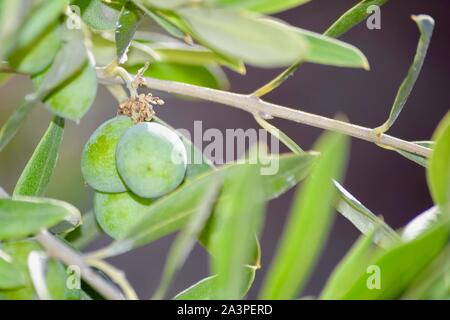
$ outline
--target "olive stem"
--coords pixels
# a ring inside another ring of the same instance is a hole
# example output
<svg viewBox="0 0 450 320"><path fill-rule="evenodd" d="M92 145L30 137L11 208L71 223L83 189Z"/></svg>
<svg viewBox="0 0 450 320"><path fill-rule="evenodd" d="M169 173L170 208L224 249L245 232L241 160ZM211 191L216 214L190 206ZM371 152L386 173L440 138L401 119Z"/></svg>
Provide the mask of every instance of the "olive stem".
<svg viewBox="0 0 450 320"><path fill-rule="evenodd" d="M318 115L286 107L265 101L253 95L241 94L187 84L178 82L148 78L144 78L144 85L149 88L152 89L213 102L237 108L248 112L252 114L265 114L307 125L348 135L356 138L374 143L380 146L408 152L427 158L431 155L432 150L428 148L385 134L377 134L373 129ZM100 68L98 71L98 78L103 84L123 83L122 79L108 77Z"/></svg>
<svg viewBox="0 0 450 320"><path fill-rule="evenodd" d="M111 300L124 300L124 297L120 290L105 280L86 264L85 260L78 253L67 246L55 237L46 231L43 231L36 235L36 240L44 247L48 255L61 261L68 266L77 266L81 272L81 277L104 297Z"/></svg>

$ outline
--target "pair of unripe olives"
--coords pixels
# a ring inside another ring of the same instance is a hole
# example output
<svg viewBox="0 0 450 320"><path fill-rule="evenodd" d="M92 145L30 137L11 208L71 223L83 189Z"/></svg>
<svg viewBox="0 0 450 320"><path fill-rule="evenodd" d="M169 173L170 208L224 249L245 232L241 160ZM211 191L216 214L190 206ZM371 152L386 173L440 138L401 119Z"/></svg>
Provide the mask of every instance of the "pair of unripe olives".
<svg viewBox="0 0 450 320"><path fill-rule="evenodd" d="M174 190L183 182L187 167L187 154L185 146L178 135L170 129L160 124L153 122L146 122L135 124L132 119L126 116L118 116L101 125L93 134L85 145L82 156L81 166L84 179L91 187L97 191L94 200L94 210L98 221L103 230L115 239L122 238L137 220L146 207L152 203L153 199L160 197Z"/></svg>

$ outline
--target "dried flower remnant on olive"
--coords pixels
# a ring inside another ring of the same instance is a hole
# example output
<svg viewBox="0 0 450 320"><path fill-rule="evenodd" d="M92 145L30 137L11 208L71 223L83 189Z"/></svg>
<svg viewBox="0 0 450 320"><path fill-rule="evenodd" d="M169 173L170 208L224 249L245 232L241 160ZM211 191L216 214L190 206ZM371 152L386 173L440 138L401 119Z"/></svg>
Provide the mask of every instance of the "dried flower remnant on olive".
<svg viewBox="0 0 450 320"><path fill-rule="evenodd" d="M130 117L133 121L135 123L147 122L151 121L155 113L152 105L156 105L160 106L164 105L164 101L158 97L155 97L150 93L146 95L142 94L130 98L120 104L118 111L118 115L124 115Z"/></svg>

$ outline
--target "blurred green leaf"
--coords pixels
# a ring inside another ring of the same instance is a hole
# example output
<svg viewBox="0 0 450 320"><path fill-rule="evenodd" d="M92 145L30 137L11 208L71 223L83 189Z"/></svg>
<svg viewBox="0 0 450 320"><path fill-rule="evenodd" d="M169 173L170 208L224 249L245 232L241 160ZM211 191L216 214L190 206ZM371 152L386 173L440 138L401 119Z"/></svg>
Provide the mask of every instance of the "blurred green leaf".
<svg viewBox="0 0 450 320"><path fill-rule="evenodd" d="M84 67L74 74L68 79L45 97L43 101L49 110L58 116L78 122L87 112L93 103L96 97L98 84L97 81L96 70L90 63L86 63ZM47 78L47 74L43 73L33 78L34 82L38 88L43 80Z"/></svg>
<svg viewBox="0 0 450 320"><path fill-rule="evenodd" d="M161 62L168 62L186 65L200 65L204 66L217 64L225 66L241 74L245 74L245 67L240 60L233 58L225 57L203 47L195 45L189 45L177 42L167 43L153 43L140 40L140 47L136 46L135 49L130 57L130 64L136 64L138 63L143 64L148 61L151 57L142 50L142 45L150 47L159 57ZM140 50L143 53L139 53Z"/></svg>
<svg viewBox="0 0 450 320"><path fill-rule="evenodd" d="M20 49L14 50L8 58L8 63L18 72L33 75L39 73L49 66L55 57L61 45L61 27L57 24L52 24L43 34L27 47Z"/></svg>
<svg viewBox="0 0 450 320"><path fill-rule="evenodd" d="M291 9L297 6L304 4L312 0L207 0L208 2L213 4L233 7L267 14L272 14Z"/></svg>
<svg viewBox="0 0 450 320"><path fill-rule="evenodd" d="M212 181L212 184L205 194L198 207L195 213L193 214L188 223L182 230L174 241L169 252L164 269L160 284L153 297L153 299L163 299L175 275L183 265L188 257L199 237L200 233L203 229L207 221L210 216L221 186L221 181L216 179Z"/></svg>
<svg viewBox="0 0 450 320"><path fill-rule="evenodd" d="M261 67L278 67L290 64L305 56L307 52L307 45L302 37L298 34L292 31L288 26L281 23L270 23L267 19L263 19L256 15L246 12L223 8L183 7L176 11L186 22L192 31L194 37L198 39L201 43L227 56L239 58L250 64Z"/></svg>
<svg viewBox="0 0 450 320"><path fill-rule="evenodd" d="M381 6L387 2L387 0L363 0L353 7L346 12L327 29L324 34L331 37L339 37L351 29L355 26L363 21L373 13L368 12L368 8L374 5L382 7Z"/></svg>
<svg viewBox="0 0 450 320"><path fill-rule="evenodd" d="M158 25L170 35L177 38L183 38L185 34L182 30L180 30L177 26L167 19L159 12L155 10L150 9L141 2L143 1L136 0L132 0L133 3L140 9Z"/></svg>
<svg viewBox="0 0 450 320"><path fill-rule="evenodd" d="M354 274L354 282L351 286L351 289L342 295L329 297L335 299L343 299L350 300L354 299L365 300L381 300L398 298L412 281L418 276L442 250L448 242L449 236L449 221L438 224L415 239L409 242L394 246L385 251L379 250L372 260L365 261L365 267L362 273L358 275ZM377 269L379 273L380 286L376 290L371 287L372 282L372 278L378 275L372 271Z"/></svg>
<svg viewBox="0 0 450 320"><path fill-rule="evenodd" d="M368 61L364 54L359 49L352 45L332 38L309 31L298 28L293 29L302 35L308 44L309 49L304 58L304 61L314 63L343 67L363 68L367 70L370 69Z"/></svg>
<svg viewBox="0 0 450 320"><path fill-rule="evenodd" d="M5 123L0 130L0 152L4 149L13 138L18 131L23 122L37 102L33 100L27 100L21 104L8 119Z"/></svg>
<svg viewBox="0 0 450 320"><path fill-rule="evenodd" d="M25 286L26 280L22 272L18 268L12 261L6 261L4 255L8 254L1 252L1 246L0 248L0 290L7 290L16 289Z"/></svg>
<svg viewBox="0 0 450 320"><path fill-rule="evenodd" d="M428 182L434 202L442 209L445 215L450 215L450 113L449 111L439 125L433 137L436 142L430 161L427 173Z"/></svg>
<svg viewBox="0 0 450 320"><path fill-rule="evenodd" d="M22 197L17 197L14 199L0 199L0 240L6 240L22 238L36 233L43 229L49 228L66 219L71 219L72 217L79 216L78 210L67 203L50 199Z"/></svg>
<svg viewBox="0 0 450 320"><path fill-rule="evenodd" d="M54 24L63 13L69 2L69 0L51 0L47 1L40 1L36 7L32 11L28 17L24 19L25 23L21 27L18 37L16 46L16 50L20 50L33 44L39 36Z"/></svg>
<svg viewBox="0 0 450 320"><path fill-rule="evenodd" d="M68 93L73 94L73 92L68 92L60 88L70 84L70 77L76 77L80 69L86 64L87 58L86 49L83 44L83 36L78 30L66 30L63 34L64 43L50 68L42 74L37 75L33 78L36 89L35 93L26 97L24 102L17 108L0 130L0 151L8 144L15 135L34 106L39 100L43 99L53 92L58 96L58 91L61 100L55 98L55 102L64 102L64 96ZM90 94L89 100L96 96L93 91L96 89L96 85L90 87L84 92L85 98ZM86 76L80 80L85 81L89 79L94 82L94 75L95 71L91 66L90 75ZM74 96L68 95L68 101L73 101L77 100L78 91ZM86 108L88 101L83 105L81 100L80 105L76 104L75 108ZM72 107L68 105L62 107L66 109ZM71 64L66 62L71 60ZM89 85L88 82L83 85Z"/></svg>
<svg viewBox="0 0 450 320"><path fill-rule="evenodd" d="M55 56L60 46L60 30L58 22L58 18L62 15L69 2L68 0L51 0L49 1L43 1L38 4L24 20L25 23L22 25L15 41L15 45L13 49L9 54L8 58L9 64L20 72L31 74L35 74L45 69L51 62Z"/></svg>
<svg viewBox="0 0 450 320"><path fill-rule="evenodd" d="M110 2L109 3L101 0L75 0L72 4L79 7L81 12L81 16L84 22L89 26L94 29L101 30L115 30L120 14L122 8L125 1L123 0L118 0Z"/></svg>
<svg viewBox="0 0 450 320"><path fill-rule="evenodd" d="M396 151L403 156L408 159L426 168L428 165L428 159L426 158L415 154L400 150L394 150ZM433 141L416 141L412 143L414 143L420 146L427 147L425 148L433 149L434 147L435 142Z"/></svg>
<svg viewBox="0 0 450 320"><path fill-rule="evenodd" d="M258 235L263 224L265 207L265 196L258 165L247 164L238 166L233 171L224 184L221 196L228 200L217 203L213 228L213 236L211 240L211 270L213 274L217 274L217 295L222 299L241 299L241 291L246 282L246 276L243 268L251 259L256 249L254 237Z"/></svg>
<svg viewBox="0 0 450 320"><path fill-rule="evenodd" d="M23 13L25 7L25 0L18 0L14 1L6 0L0 0L0 43L2 43L2 46L0 46L0 61L3 61L6 53L13 47L14 43L17 39L15 37L17 31L22 21Z"/></svg>
<svg viewBox="0 0 450 320"><path fill-rule="evenodd" d="M326 300L345 295L348 290L349 291L354 280L355 274L360 274L365 271L365 262L372 259L374 252L372 245L374 241L375 235L379 229L376 227L366 235L362 235L347 253L339 264L334 270L327 282L319 298Z"/></svg>
<svg viewBox="0 0 450 320"><path fill-rule="evenodd" d="M352 195L337 182L333 182L338 190L339 200L337 207L337 211L343 215L347 219L362 233L367 235L371 233L376 229L377 230L373 237L372 237L375 243L384 248L389 247L400 242L401 238L396 231L395 231L380 218L375 215Z"/></svg>
<svg viewBox="0 0 450 320"><path fill-rule="evenodd" d="M420 214L413 219L403 228L401 237L403 241L410 241L416 238L437 223L441 216L441 212L437 206L434 206Z"/></svg>
<svg viewBox="0 0 450 320"><path fill-rule="evenodd" d="M40 196L44 195L53 172L58 158L59 150L62 141L64 130L64 120L60 118L55 117L49 126L46 132L36 148L33 154L22 173L16 185L13 196Z"/></svg>
<svg viewBox="0 0 450 320"><path fill-rule="evenodd" d="M177 63L156 62L151 64L148 70L144 74L144 76L164 80L168 80L187 83L204 87L226 90L229 86L228 80L224 72L219 67L209 66L201 66L177 64ZM132 72L140 68L138 66L133 68L128 68L128 70Z"/></svg>
<svg viewBox="0 0 450 320"><path fill-rule="evenodd" d="M201 280L197 283L186 289L181 292L174 297L175 300L219 300L220 296L218 276L214 275ZM243 267L243 271L245 279L242 286L239 294L239 298L244 298L254 281L256 269L253 267L247 267Z"/></svg>
<svg viewBox="0 0 450 320"><path fill-rule="evenodd" d="M198 205L211 182L218 174L225 174L226 177L237 165L228 165L214 171L200 175L196 178L189 181L175 191L155 201L150 207L143 217L136 224L125 239L113 242L105 251L107 255L116 255L127 251L135 247L149 243L164 236L176 231L185 226L189 219L198 207ZM262 183L265 190L266 199L269 200L277 197L291 188L306 176L315 162L317 156L312 154L294 155L280 155L279 159L275 158L271 160L267 159L271 163L264 163L268 166L278 163L279 167L277 174L262 176ZM225 201L221 197L218 201Z"/></svg>
<svg viewBox="0 0 450 320"><path fill-rule="evenodd" d="M127 2L122 9L120 14L115 32L115 38L117 50L117 60L119 64L125 63L127 59L127 54L129 47L138 27L139 23L141 19L141 14L138 8L131 2Z"/></svg>
<svg viewBox="0 0 450 320"><path fill-rule="evenodd" d="M39 97L44 97L56 89L64 85L72 77L78 72L80 71L87 61L87 51L84 42L84 35L78 30L71 30L65 29L62 34L63 44L49 69L38 75L37 75L32 79L38 83L38 89L35 95ZM70 60L70 64L66 62ZM37 78L40 81L36 81Z"/></svg>
<svg viewBox="0 0 450 320"><path fill-rule="evenodd" d="M24 278L24 284L20 289L0 290L0 300L6 299L9 300L34 300L38 298L33 287L33 285L29 275L28 259L31 252L36 252L43 253L43 251L36 241L32 240L23 240L19 241L10 241L5 243L3 247L5 253L10 257L15 266L15 270L21 272ZM81 290L75 289L69 289L67 286L68 275L63 264L50 258L47 263L45 277L46 286L50 294L50 298L58 300L77 299L81 299Z"/></svg>
<svg viewBox="0 0 450 320"><path fill-rule="evenodd" d="M450 275L450 245L447 245L446 247L439 255L412 283L402 295L402 299L413 300L428 299L448 300L450 297L450 284L447 277Z"/></svg>
<svg viewBox="0 0 450 320"><path fill-rule="evenodd" d="M297 193L294 202L291 213L285 225L285 229L276 254L264 283L260 296L264 299L289 299L296 298L297 294L302 290L318 258L326 239L333 220L333 207L336 200L337 192L331 179L339 180L343 176L348 150L348 139L344 136L326 133L319 141L313 149L322 152L311 174Z"/></svg>
<svg viewBox="0 0 450 320"><path fill-rule="evenodd" d="M376 133L384 133L392 126L401 112L409 97L420 73L425 59L430 42L434 27L434 21L429 15L419 15L411 17L417 24L420 31L420 37L415 57L406 77L402 83L398 91L389 116L385 123L375 129Z"/></svg>

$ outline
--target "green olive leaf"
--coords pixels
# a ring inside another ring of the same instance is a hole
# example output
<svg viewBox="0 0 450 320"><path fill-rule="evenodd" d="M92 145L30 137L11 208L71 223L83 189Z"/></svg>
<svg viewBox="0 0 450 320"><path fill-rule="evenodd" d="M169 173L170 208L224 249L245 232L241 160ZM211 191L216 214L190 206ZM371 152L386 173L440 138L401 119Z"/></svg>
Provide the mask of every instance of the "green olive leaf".
<svg viewBox="0 0 450 320"><path fill-rule="evenodd" d="M72 4L80 8L82 18L85 23L92 28L98 30L115 30L121 11L124 4L125 0L120 0L112 1L108 2L100 0L75 0Z"/></svg>
<svg viewBox="0 0 450 320"><path fill-rule="evenodd" d="M127 55L128 50L135 34L141 19L141 14L138 8L131 2L127 2L122 9L120 14L115 32L115 39L117 51L117 60L120 65L126 62L128 58Z"/></svg>
<svg viewBox="0 0 450 320"><path fill-rule="evenodd" d="M380 230L377 226L365 235L363 234L347 253L343 259L333 271L319 297L324 300L331 299L334 297L343 295L350 289L352 282L353 284L355 274L360 274L361 272L365 272L365 262L371 260L373 257L374 251L372 245L375 239L375 235Z"/></svg>
<svg viewBox="0 0 450 320"><path fill-rule="evenodd" d="M429 159L412 153L400 150L394 150L403 156L404 157L426 168L428 167ZM436 142L432 141L414 141L413 143L417 144L417 145L431 149L433 149Z"/></svg>
<svg viewBox="0 0 450 320"><path fill-rule="evenodd" d="M411 17L418 26L420 33L420 37L415 56L406 76L398 91L388 118L385 123L374 129L378 133L384 133L392 126L400 114L410 95L423 66L427 53L434 27L434 21L429 15L420 15Z"/></svg>
<svg viewBox="0 0 450 320"><path fill-rule="evenodd" d="M0 42L2 45L0 48L0 61L3 61L5 56L9 51L13 47L16 40L15 35L19 28L22 22L24 7L26 9L25 0L8 1L2 0L0 3Z"/></svg>
<svg viewBox="0 0 450 320"><path fill-rule="evenodd" d="M372 237L375 243L384 248L389 247L401 241L399 234L388 225L379 217L374 214L345 189L336 181L333 181L338 191L339 199L337 207L337 211L343 215L347 219L362 233L367 235L372 233L376 229L377 229L376 233Z"/></svg>
<svg viewBox="0 0 450 320"><path fill-rule="evenodd" d="M59 151L63 136L64 130L64 120L60 118L55 117L49 126L46 132L36 148L33 154L22 173L16 185L13 196L40 196L44 195L57 162Z"/></svg>
<svg viewBox="0 0 450 320"><path fill-rule="evenodd" d="M5 123L0 130L0 151L2 151L14 137L20 128L20 127L37 102L34 100L27 100L21 104L8 119Z"/></svg>
<svg viewBox="0 0 450 320"><path fill-rule="evenodd" d="M221 296L220 291L218 278L217 274L203 279L188 288L177 294L174 298L174 300L219 300ZM244 298L248 291L251 287L255 278L256 268L247 266L242 268L244 275L245 279L239 293L239 298Z"/></svg>
<svg viewBox="0 0 450 320"><path fill-rule="evenodd" d="M144 74L144 76L163 80L167 80L181 82L209 88L225 90L229 88L229 83L225 74L221 68L216 66L209 66L189 65L165 62L157 62L151 64L148 70ZM133 73L140 69L140 66L126 68Z"/></svg>
<svg viewBox="0 0 450 320"><path fill-rule="evenodd" d="M8 290L15 289L26 286L26 280L23 274L13 262L11 257L5 253L1 251L0 247L0 290ZM9 261L5 260L7 257Z"/></svg>
<svg viewBox="0 0 450 320"><path fill-rule="evenodd" d="M388 1L386 0L363 0L350 9L341 16L326 30L324 34L330 37L334 37L335 38L339 37L350 30L357 25L366 19L371 13L368 8L375 5L380 7Z"/></svg>
<svg viewBox="0 0 450 320"><path fill-rule="evenodd" d="M64 11L69 3L69 0L52 0L39 3L24 20L24 22L18 34L13 50L9 53L8 60L9 64L20 72L31 74L33 75L42 71L50 64L58 51L61 41L60 28L58 23L58 19Z"/></svg>
<svg viewBox="0 0 450 320"><path fill-rule="evenodd" d="M80 220L80 213L76 208L69 204L64 202L51 199L24 197L16 197L13 199L0 199L0 240L6 240L17 239L32 235L40 231L51 227L67 219L72 220L76 219Z"/></svg>
<svg viewBox="0 0 450 320"><path fill-rule="evenodd" d="M182 229L172 245L167 258L160 284L153 297L154 300L163 299L175 275L183 265L188 257L207 222L212 212L212 210L221 187L221 181L217 179L212 181L212 184L200 202L196 211L190 219L185 228Z"/></svg>
<svg viewBox="0 0 450 320"><path fill-rule="evenodd" d="M263 19L257 15L252 14L248 12L223 8L183 7L176 11L186 22L189 27L192 31L192 35L204 45L226 56L231 56L241 59L245 62L260 67L278 67L288 65L304 57L308 49L303 37L290 29L287 25L280 23L269 23L267 19Z"/></svg>
<svg viewBox="0 0 450 320"><path fill-rule="evenodd" d="M427 174L428 183L434 202L441 208L444 215L450 215L450 111L440 123L433 137L436 142L433 152L431 156Z"/></svg>
<svg viewBox="0 0 450 320"><path fill-rule="evenodd" d="M257 165L246 164L238 166L228 175L220 196L228 200L218 202L215 208L214 219L210 244L211 260L210 264L212 273L217 275L217 294L220 299L241 299L242 289L247 283L245 270L243 268L252 258L256 249L254 238L258 236L263 225L266 199L261 176ZM249 192L252 196L242 196Z"/></svg>
<svg viewBox="0 0 450 320"><path fill-rule="evenodd" d="M386 300L399 298L409 285L439 254L445 247L448 242L449 236L449 222L442 220L431 228L413 240L393 246L386 250L379 249L373 254L371 259L363 259L364 266L359 274L354 274L352 282L347 284L348 290L345 292L338 292L335 296L328 295L328 299L340 299L351 300L355 299L366 300Z"/></svg>
<svg viewBox="0 0 450 320"><path fill-rule="evenodd" d="M333 209L336 200L337 192L332 182L333 179L339 180L343 177L349 145L348 138L340 135L327 133L322 137L313 149L320 151L320 156L310 175L299 190L296 195L290 216L287 222L274 259L266 277L260 296L264 299L291 299L296 298L298 293L302 290L323 247L330 229L332 221L334 220Z"/></svg>

